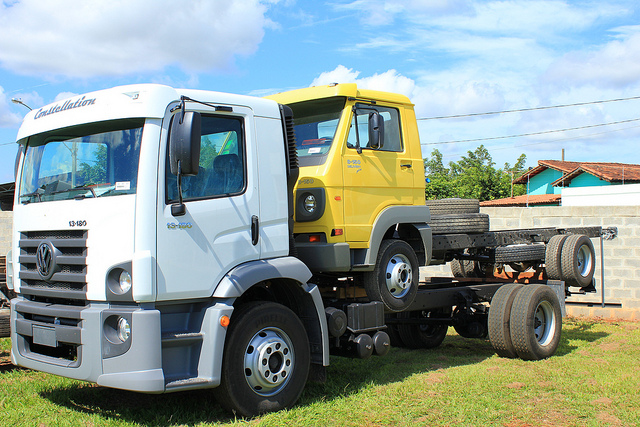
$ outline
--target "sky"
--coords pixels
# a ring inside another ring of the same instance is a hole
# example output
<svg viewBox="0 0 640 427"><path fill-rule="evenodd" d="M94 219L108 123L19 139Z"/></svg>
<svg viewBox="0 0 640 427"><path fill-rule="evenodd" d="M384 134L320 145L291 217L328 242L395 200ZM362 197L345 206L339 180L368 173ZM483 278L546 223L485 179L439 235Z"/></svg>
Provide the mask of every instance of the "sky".
<svg viewBox="0 0 640 427"><path fill-rule="evenodd" d="M640 3L636 0L551 1L545 0L485 1L473 0L331 0L191 0L186 3L166 0L3 0L0 6L0 184L13 181L17 131L28 109L11 101L14 97L35 109L52 102L86 92L132 83L161 83L176 87L212 90L258 96L315 85L355 82L364 88L401 93L413 100L418 118L423 157L429 157L435 148L442 153L444 162L456 161L483 143L498 167L515 163L521 153L527 154L527 166L535 166L538 160L560 159L564 148L565 160L640 163ZM517 110L499 114L481 114Z"/></svg>

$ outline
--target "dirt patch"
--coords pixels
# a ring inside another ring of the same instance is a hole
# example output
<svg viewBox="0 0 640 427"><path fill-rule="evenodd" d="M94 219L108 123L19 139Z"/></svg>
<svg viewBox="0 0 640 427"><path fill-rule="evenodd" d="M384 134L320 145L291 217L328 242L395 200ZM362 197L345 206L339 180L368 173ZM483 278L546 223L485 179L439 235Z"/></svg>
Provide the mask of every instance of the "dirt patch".
<svg viewBox="0 0 640 427"><path fill-rule="evenodd" d="M554 387L555 384L553 382L549 381L540 381L536 384L540 387L547 388Z"/></svg>
<svg viewBox="0 0 640 427"><path fill-rule="evenodd" d="M619 350L620 346L620 343L616 342L612 342L614 343L602 343L597 346L602 350L606 352L611 352Z"/></svg>
<svg viewBox="0 0 640 427"><path fill-rule="evenodd" d="M507 385L506 386L507 388L514 389L521 389L525 387L526 385L525 383L519 382L514 382Z"/></svg>
<svg viewBox="0 0 640 427"><path fill-rule="evenodd" d="M605 397L601 397L591 401L592 404L597 405L610 406L613 402L613 400L609 398Z"/></svg>
<svg viewBox="0 0 640 427"><path fill-rule="evenodd" d="M620 419L613 415L607 412L601 412L596 415L597 419L603 422L608 423L615 426L622 425L622 423Z"/></svg>

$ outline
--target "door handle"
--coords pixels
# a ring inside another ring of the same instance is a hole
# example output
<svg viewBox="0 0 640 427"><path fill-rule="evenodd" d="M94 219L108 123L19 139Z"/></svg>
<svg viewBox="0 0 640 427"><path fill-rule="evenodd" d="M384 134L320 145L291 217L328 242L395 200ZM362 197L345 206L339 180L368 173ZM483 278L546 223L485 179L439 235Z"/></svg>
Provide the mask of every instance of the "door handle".
<svg viewBox="0 0 640 427"><path fill-rule="evenodd" d="M401 164L400 167L403 168L412 168L412 164L408 163L410 164Z"/></svg>
<svg viewBox="0 0 640 427"><path fill-rule="evenodd" d="M255 247L258 243L259 239L259 221L258 216L254 215L252 216L251 231L252 239L252 243Z"/></svg>

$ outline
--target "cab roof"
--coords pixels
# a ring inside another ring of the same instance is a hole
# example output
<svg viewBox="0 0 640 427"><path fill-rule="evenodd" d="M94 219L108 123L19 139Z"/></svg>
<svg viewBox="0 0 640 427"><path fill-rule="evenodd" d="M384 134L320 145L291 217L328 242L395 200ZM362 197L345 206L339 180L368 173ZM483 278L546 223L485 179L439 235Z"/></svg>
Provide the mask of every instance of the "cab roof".
<svg viewBox="0 0 640 427"><path fill-rule="evenodd" d="M290 104L313 99L319 99L333 97L338 97L355 98L361 100L371 100L375 101L409 105L413 105L407 96L394 93L364 89L359 89L355 83L348 83L336 84L338 83L324 86L317 86L289 91L267 96L265 98L274 100L282 104Z"/></svg>

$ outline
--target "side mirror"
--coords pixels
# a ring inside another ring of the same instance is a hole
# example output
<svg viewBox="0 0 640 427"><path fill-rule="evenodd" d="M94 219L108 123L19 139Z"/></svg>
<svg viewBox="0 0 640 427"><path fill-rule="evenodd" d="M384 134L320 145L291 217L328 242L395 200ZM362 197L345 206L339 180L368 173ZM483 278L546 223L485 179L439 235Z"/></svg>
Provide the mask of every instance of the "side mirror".
<svg viewBox="0 0 640 427"><path fill-rule="evenodd" d="M171 129L169 138L169 156L171 173L177 176L182 175L186 176L193 175L197 175L199 168L199 164L201 140L201 117L200 113L189 111L182 114L179 113L173 116L171 123Z"/></svg>
<svg viewBox="0 0 640 427"><path fill-rule="evenodd" d="M174 115L171 121L169 140L169 157L171 173L177 176L177 187L179 199L179 203L171 205L171 211L173 216L183 216L186 212L186 208L183 202L182 191L182 176L197 175L199 168L199 164L201 141L201 115L196 112L185 112L183 105L181 113Z"/></svg>
<svg viewBox="0 0 640 427"><path fill-rule="evenodd" d="M369 113L368 127L369 141L369 146L374 149L381 149L384 144L384 119L377 110L373 112Z"/></svg>

